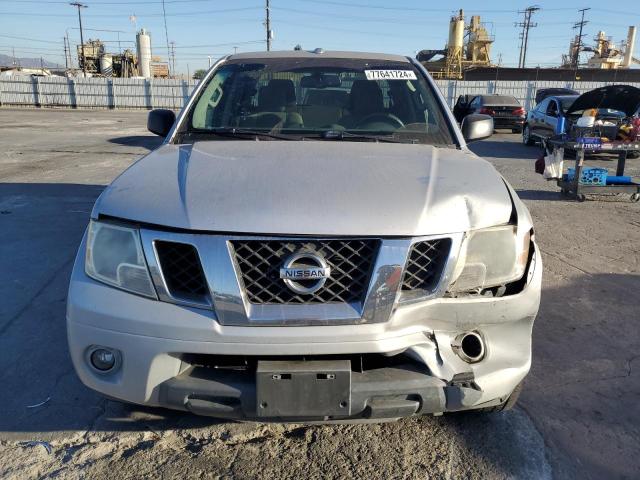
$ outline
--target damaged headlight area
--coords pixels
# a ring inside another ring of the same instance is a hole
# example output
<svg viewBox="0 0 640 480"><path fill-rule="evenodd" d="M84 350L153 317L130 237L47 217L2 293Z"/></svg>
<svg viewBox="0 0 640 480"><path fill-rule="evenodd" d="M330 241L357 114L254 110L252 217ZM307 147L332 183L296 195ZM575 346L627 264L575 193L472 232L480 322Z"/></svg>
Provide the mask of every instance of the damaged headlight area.
<svg viewBox="0 0 640 480"><path fill-rule="evenodd" d="M100 222L92 220L88 228L85 264L85 271L88 276L96 280L117 288L148 297L156 299L157 295L151 280L141 244L139 233L137 229L109 223Z"/></svg>
<svg viewBox="0 0 640 480"><path fill-rule="evenodd" d="M505 286L522 278L526 270L528 261L531 242L531 232L519 234L516 225L504 225L470 232L462 245L458 261L448 291L449 295L456 296L463 294L481 294L490 293L495 296L501 296L505 290Z"/></svg>

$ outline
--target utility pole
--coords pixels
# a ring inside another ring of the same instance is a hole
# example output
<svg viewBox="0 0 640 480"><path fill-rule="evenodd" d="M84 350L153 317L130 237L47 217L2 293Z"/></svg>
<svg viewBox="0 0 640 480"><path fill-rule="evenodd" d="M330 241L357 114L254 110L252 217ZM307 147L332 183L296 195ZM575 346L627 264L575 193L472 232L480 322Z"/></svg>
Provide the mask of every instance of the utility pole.
<svg viewBox="0 0 640 480"><path fill-rule="evenodd" d="M584 20L586 11L590 10L590 8L584 8L577 11L581 12L581 20L575 23L573 27L575 29L579 29L579 33L577 37L577 42L572 62L575 70L577 70L579 66L579 56L582 49L582 40L584 36L583 31L584 26L589 22Z"/></svg>
<svg viewBox="0 0 640 480"><path fill-rule="evenodd" d="M171 56L169 45L170 45L168 38L168 32L166 16L165 4L165 0L162 0L162 7L164 24L165 36L167 51L168 57L172 57ZM175 65L173 65L173 67L169 73L169 78L172 78L172 73L175 77ZM175 51L174 53L174 58L175 56Z"/></svg>
<svg viewBox="0 0 640 480"><path fill-rule="evenodd" d="M525 15L524 16L523 22L514 23L516 27L523 27L519 37L521 42L518 68L525 68L526 64L526 57L528 45L528 37L530 28L538 27L538 23L532 23L531 20L532 14L541 9L537 6L531 6L522 11L517 12Z"/></svg>
<svg viewBox="0 0 640 480"><path fill-rule="evenodd" d="M171 72L175 78L176 73L175 68L175 42L171 40L170 45L169 60L171 67Z"/></svg>
<svg viewBox="0 0 640 480"><path fill-rule="evenodd" d="M65 35L63 38L64 51L65 61L65 69L68 69L69 67L68 54L67 43L67 39Z"/></svg>
<svg viewBox="0 0 640 480"><path fill-rule="evenodd" d="M270 20L270 0L266 0L266 19L265 23L266 31L266 35L267 51L271 51L271 44L272 34Z"/></svg>
<svg viewBox="0 0 640 480"><path fill-rule="evenodd" d="M86 61L83 36L83 31L81 15L81 8L87 8L87 6L79 2L73 2L69 5L77 7L78 11L79 26L80 30L81 49L82 61L83 77L87 78L86 77Z"/></svg>

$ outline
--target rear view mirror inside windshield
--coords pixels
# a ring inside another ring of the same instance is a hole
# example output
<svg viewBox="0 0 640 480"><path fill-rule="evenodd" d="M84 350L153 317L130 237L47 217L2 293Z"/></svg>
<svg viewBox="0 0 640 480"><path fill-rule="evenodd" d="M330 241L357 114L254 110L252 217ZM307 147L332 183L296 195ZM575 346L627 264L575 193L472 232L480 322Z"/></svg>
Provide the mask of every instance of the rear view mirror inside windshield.
<svg viewBox="0 0 640 480"><path fill-rule="evenodd" d="M302 88L312 88L316 89L329 88L336 88L341 86L341 80L339 76L334 74L315 74L311 75L302 77L300 84Z"/></svg>

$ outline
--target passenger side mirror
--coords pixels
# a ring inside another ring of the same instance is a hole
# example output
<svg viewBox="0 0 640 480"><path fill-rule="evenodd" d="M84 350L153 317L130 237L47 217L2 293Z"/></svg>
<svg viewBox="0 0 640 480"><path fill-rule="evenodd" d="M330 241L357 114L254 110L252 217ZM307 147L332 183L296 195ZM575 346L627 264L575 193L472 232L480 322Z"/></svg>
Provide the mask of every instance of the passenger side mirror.
<svg viewBox="0 0 640 480"><path fill-rule="evenodd" d="M491 116L482 114L469 114L463 120L461 126L461 131L466 142L471 142L481 140L488 138L493 134L494 128L493 118Z"/></svg>
<svg viewBox="0 0 640 480"><path fill-rule="evenodd" d="M149 112L147 124L147 129L154 134L164 137L169 133L176 119L175 113L171 110L163 109L155 109Z"/></svg>

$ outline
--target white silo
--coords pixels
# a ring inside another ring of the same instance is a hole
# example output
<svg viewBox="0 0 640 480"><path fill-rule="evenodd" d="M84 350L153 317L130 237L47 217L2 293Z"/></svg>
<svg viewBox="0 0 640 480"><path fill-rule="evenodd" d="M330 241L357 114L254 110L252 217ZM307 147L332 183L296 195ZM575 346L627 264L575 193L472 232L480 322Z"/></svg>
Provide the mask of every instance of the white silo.
<svg viewBox="0 0 640 480"><path fill-rule="evenodd" d="M151 78L151 68L150 64L152 55L151 50L151 43L150 36L147 31L143 28L138 33L136 36L136 40L138 60L138 71L140 77Z"/></svg>
<svg viewBox="0 0 640 480"><path fill-rule="evenodd" d="M113 77L113 55L105 53L100 56L100 73L106 77Z"/></svg>

